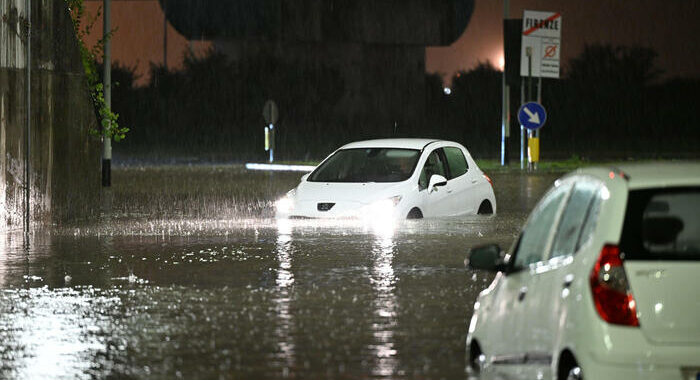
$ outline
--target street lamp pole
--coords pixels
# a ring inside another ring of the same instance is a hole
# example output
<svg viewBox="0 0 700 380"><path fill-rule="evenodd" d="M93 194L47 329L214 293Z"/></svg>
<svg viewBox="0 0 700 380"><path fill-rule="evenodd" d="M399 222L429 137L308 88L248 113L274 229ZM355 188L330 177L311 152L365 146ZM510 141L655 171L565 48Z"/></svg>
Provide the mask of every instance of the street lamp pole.
<svg viewBox="0 0 700 380"><path fill-rule="evenodd" d="M111 28L111 0L103 0L104 13L103 14L103 28L104 48L103 65L104 63L103 82L104 100L106 108L111 110L111 39L109 35ZM111 187L111 160L112 156L111 139L109 133L112 125L108 124L104 127L103 142L102 169L102 187ZM108 118L107 123L111 122Z"/></svg>

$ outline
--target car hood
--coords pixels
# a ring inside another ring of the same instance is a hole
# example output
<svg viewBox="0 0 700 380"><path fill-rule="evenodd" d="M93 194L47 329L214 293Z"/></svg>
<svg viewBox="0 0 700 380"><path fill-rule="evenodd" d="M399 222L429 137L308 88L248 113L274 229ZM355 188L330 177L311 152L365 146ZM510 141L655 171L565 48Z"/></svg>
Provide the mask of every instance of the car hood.
<svg viewBox="0 0 700 380"><path fill-rule="evenodd" d="M295 198L300 201L335 202L354 202L366 204L383 199L398 195L402 195L402 190L405 189L406 182L392 183L341 183L313 182L303 181L297 188Z"/></svg>

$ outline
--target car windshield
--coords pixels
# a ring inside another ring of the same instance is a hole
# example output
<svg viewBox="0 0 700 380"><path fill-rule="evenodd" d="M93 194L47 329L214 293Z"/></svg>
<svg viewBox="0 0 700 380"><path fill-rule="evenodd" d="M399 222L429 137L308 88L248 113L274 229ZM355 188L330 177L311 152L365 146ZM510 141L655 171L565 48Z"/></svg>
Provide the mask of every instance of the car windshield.
<svg viewBox="0 0 700 380"><path fill-rule="evenodd" d="M420 150L395 148L358 148L339 150L315 170L309 177L309 181L316 182L400 182L408 179L413 172L420 154Z"/></svg>
<svg viewBox="0 0 700 380"><path fill-rule="evenodd" d="M627 260L700 260L700 188L670 188L630 191L620 247L624 253Z"/></svg>

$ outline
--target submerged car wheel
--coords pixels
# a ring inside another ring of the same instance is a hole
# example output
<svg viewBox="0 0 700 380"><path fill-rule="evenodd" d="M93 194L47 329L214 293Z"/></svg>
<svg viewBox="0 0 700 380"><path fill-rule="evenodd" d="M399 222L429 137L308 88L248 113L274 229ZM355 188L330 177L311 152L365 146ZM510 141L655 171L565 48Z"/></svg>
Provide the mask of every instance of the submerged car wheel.
<svg viewBox="0 0 700 380"><path fill-rule="evenodd" d="M468 363L468 367L471 372L475 374L479 374L483 368L483 363L484 357L479 345L475 340L471 345L469 352Z"/></svg>
<svg viewBox="0 0 700 380"><path fill-rule="evenodd" d="M493 214L493 207L491 207L491 201L490 203L488 199L485 199L479 206L479 211L475 212L480 215L489 215Z"/></svg>
<svg viewBox="0 0 700 380"><path fill-rule="evenodd" d="M414 208L410 210L407 216L407 219L422 219L423 217L421 210L415 207Z"/></svg>
<svg viewBox="0 0 700 380"><path fill-rule="evenodd" d="M491 204L489 200L484 200L480 205L478 211L476 212L480 215L488 215L493 214L493 209Z"/></svg>
<svg viewBox="0 0 700 380"><path fill-rule="evenodd" d="M562 380L581 380L584 378L582 369L581 369L576 360L571 353L567 349L562 355L559 366L557 379Z"/></svg>

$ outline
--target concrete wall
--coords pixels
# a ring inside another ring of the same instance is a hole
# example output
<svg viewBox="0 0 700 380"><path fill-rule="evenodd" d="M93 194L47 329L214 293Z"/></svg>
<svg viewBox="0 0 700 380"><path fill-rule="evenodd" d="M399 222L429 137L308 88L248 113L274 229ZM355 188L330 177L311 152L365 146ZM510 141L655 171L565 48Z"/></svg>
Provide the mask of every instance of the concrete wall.
<svg viewBox="0 0 700 380"><path fill-rule="evenodd" d="M37 224L62 222L70 219L86 217L99 210L100 184L100 147L98 138L90 136L88 132L97 122L89 95L75 35L65 1L55 0L32 0L31 49L31 176L30 180L32 223ZM21 228L24 206L24 170L26 115L26 70L27 22L25 0L0 0L0 229Z"/></svg>

